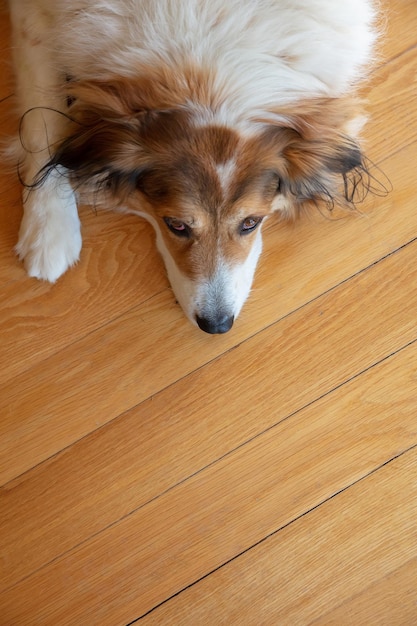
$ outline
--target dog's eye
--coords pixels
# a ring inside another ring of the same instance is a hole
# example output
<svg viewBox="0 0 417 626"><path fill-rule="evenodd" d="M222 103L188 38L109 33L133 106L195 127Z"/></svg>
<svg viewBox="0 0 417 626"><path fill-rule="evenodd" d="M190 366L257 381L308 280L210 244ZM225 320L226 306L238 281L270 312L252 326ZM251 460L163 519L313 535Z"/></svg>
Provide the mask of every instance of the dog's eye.
<svg viewBox="0 0 417 626"><path fill-rule="evenodd" d="M259 225L262 221L263 217L249 216L241 223L240 228L240 234L244 235L254 231Z"/></svg>
<svg viewBox="0 0 417 626"><path fill-rule="evenodd" d="M183 222L175 218L164 217L164 221L171 232L180 237L189 238L191 234L191 230L189 226Z"/></svg>

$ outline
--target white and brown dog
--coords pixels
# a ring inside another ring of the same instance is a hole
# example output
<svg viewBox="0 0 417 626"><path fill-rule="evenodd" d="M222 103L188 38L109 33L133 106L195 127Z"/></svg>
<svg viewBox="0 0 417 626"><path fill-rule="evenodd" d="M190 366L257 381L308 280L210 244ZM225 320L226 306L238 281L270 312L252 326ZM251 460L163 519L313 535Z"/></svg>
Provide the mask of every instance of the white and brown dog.
<svg viewBox="0 0 417 626"><path fill-rule="evenodd" d="M21 115L19 169L25 186L24 213L17 250L30 275L53 282L78 260L82 243L76 198L137 213L152 223L174 293L189 319L209 334L229 331L248 295L261 249L261 224L275 211L294 217L301 209L321 202L353 202L366 170L356 137L358 114L356 100L349 95L369 63L375 38L375 10L370 0L126 0L10 0L19 111Z"/></svg>

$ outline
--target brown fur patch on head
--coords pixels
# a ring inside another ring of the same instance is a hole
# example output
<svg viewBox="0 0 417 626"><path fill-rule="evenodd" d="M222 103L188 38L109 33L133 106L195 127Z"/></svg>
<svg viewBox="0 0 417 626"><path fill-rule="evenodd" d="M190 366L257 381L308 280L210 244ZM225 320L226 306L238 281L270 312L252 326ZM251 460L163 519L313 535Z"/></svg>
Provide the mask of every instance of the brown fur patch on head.
<svg viewBox="0 0 417 626"><path fill-rule="evenodd" d="M191 69L178 84L160 68L155 76L134 81L123 79L107 83L91 82L87 83L69 82L68 93L73 103L70 111L74 121L72 133L57 149L50 165L61 164L81 183L98 178L118 194L131 187L142 187L146 195L157 200L185 191L191 203L215 214L226 209L225 187L219 178L219 166L233 160L236 173L228 182L229 208L250 188L279 177L281 190L294 205L296 213L303 204L340 201L353 201L365 170L361 152L356 142L345 134L344 129L357 106L356 102L348 104L339 100L317 100L287 111L275 111L278 122L259 123L259 133L244 140L233 129L216 126L195 126L190 108L185 104L191 99L199 104L209 105L210 97L206 81ZM355 176L349 190L347 174L353 171Z"/></svg>

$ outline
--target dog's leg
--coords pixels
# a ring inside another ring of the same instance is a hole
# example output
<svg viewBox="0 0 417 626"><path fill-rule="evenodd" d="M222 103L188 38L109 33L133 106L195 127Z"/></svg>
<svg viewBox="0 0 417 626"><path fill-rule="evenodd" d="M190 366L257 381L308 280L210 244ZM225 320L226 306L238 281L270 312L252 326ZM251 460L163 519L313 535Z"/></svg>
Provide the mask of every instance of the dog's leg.
<svg viewBox="0 0 417 626"><path fill-rule="evenodd" d="M38 175L50 160L55 144L65 137L68 121L60 111L65 111L66 106L64 89L65 76L60 76L49 48L48 33L53 17L40 7L41 0L13 0L10 4L13 33L14 62L16 71L16 93L22 118L20 132L21 153L19 171L26 187L24 191L24 212L16 251L24 262L29 275L53 282L78 260L81 247L80 225L74 193L64 168L53 168L43 177Z"/></svg>

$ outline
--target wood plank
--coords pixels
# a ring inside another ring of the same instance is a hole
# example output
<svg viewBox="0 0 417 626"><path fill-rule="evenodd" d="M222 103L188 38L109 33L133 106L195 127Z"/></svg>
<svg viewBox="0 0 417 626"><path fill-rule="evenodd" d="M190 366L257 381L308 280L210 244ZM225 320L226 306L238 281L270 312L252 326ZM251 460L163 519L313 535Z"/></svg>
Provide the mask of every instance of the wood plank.
<svg viewBox="0 0 417 626"><path fill-rule="evenodd" d="M410 114L410 101L417 100L417 48L413 48L399 57L388 63L373 73L370 80L361 91L365 99L368 118L364 131L364 140L365 152L374 162L381 163L401 149L413 142L417 139L417 121L414 116ZM417 33L417 4L415 4L414 11L415 15L414 28Z"/></svg>
<svg viewBox="0 0 417 626"><path fill-rule="evenodd" d="M416 45L417 41L416 21L417 11L415 0L384 0L378 4L382 12L380 46L380 56L381 60L386 62Z"/></svg>
<svg viewBox="0 0 417 626"><path fill-rule="evenodd" d="M363 591L348 600L329 613L313 621L311 626L337 626L366 624L366 626L411 626L416 623L417 613L417 558L414 558L379 580L369 586Z"/></svg>
<svg viewBox="0 0 417 626"><path fill-rule="evenodd" d="M315 238L311 237L311 225L306 222L295 229L289 225L276 230L276 239L269 236L253 295L235 329L227 335L212 337L192 328L174 302L170 291L166 291L41 363L34 369L14 377L2 386L0 406L2 441L0 445L0 474L2 483L13 478L153 395L236 345L357 271L414 237L417 230L417 213L414 209L414 146L410 146L401 159L397 156L392 166L395 170L396 190L377 211L367 218L333 222L322 220ZM12 334L6 364L14 358L16 335ZM278 331L274 329L261 340L274 341ZM412 300L413 288L404 290ZM21 322L27 324L27 317L23 316ZM398 317L392 324L397 329ZM402 313L400 319L406 319L407 315ZM402 273L399 265L395 272Z"/></svg>
<svg viewBox="0 0 417 626"><path fill-rule="evenodd" d="M138 623L148 626L155 624L190 626L210 623L220 625L243 623L247 626L262 624L278 624L282 626L311 623L330 607L360 591L367 585L388 575L417 556L416 525L417 503L417 450L414 449L284 529L255 548L213 574L144 618ZM368 608L365 621L350 621L347 614L334 624L384 624L373 620ZM414 584L411 603L417 601L417 589ZM396 613L404 618L407 608L402 613L399 605ZM389 622L390 626L405 623L401 622ZM408 566L415 569L415 563Z"/></svg>
<svg viewBox="0 0 417 626"><path fill-rule="evenodd" d="M362 564L374 572L373 577L355 575L342 595L336 595L339 602L356 592L354 587L382 576L417 554L415 537L417 504L416 453L406 456L414 461L414 478L407 476L412 464L403 460L384 478L371 478L364 497L349 496L355 504L350 514L342 495L329 505L332 513L319 512L318 518L341 526L325 551L326 521L321 544L314 531L303 528L300 547L285 526L412 446L417 446L417 424L415 418L415 382L417 374L417 342L400 353L251 441L165 493L16 584L0 596L0 611L7 623L20 624L112 624L129 622L280 529L276 555L271 559L275 538L266 552L268 559L257 571L271 567L254 584L253 606L257 607L255 596L265 598L269 579L273 588L280 588L277 561L282 545L290 544L284 562L294 552L289 562L294 567L307 549L317 551L318 559L299 564L299 578L289 571L282 578L290 582L277 608L290 609L290 599L301 600L293 584L303 586L319 578L317 569L329 567L328 559L348 544L352 554L339 573L343 582L344 568L352 566L359 553L368 560L385 532L385 544L374 561ZM245 579L245 568L238 563L239 573L231 575L227 584L219 583L216 575L210 576L208 584L220 595L231 593L230 601L214 601L211 620L199 620L195 612L199 604L184 597L184 611L189 613L192 624L217 623L216 607L228 606L225 615L234 608L232 580L238 585L242 614L248 614L250 581L242 589L238 581ZM2 554L8 570L18 566L20 560L31 558L26 529L19 515L11 519L6 537L14 533L14 544ZM32 530L44 552L48 547L43 534L43 498L47 497L49 508L55 511L55 501L48 489L43 493L37 487L37 524ZM117 472L113 474L118 492L128 499L144 488L140 473L131 470L130 495ZM91 510L86 516L81 509L66 519L65 533L71 528L73 519L81 526L98 508L91 489ZM256 411L256 418L262 418L262 412L279 410L279 396L269 408L263 401ZM309 595L307 606L317 603L323 588ZM253 576L253 559L259 565L259 556L249 556L248 577ZM60 483L61 477L49 465L49 477ZM58 555L64 533L55 537L55 550ZM375 481L390 492L383 497L375 485ZM156 466L169 471L160 455ZM333 577L338 569L334 563L327 575ZM107 465L103 451L99 461L101 467ZM200 602L213 596L202 591ZM377 525L376 538L371 533L371 523ZM177 449L176 463L180 462L182 451ZM319 603L321 612L332 605ZM124 451L119 447L117 456L124 459ZM204 423L199 436L209 431ZM415 535L408 537L404 532L412 529ZM5 506L6 516L14 511ZM59 509L56 516L68 513ZM386 476L383 469L377 475ZM153 452L159 447L150 445Z"/></svg>

